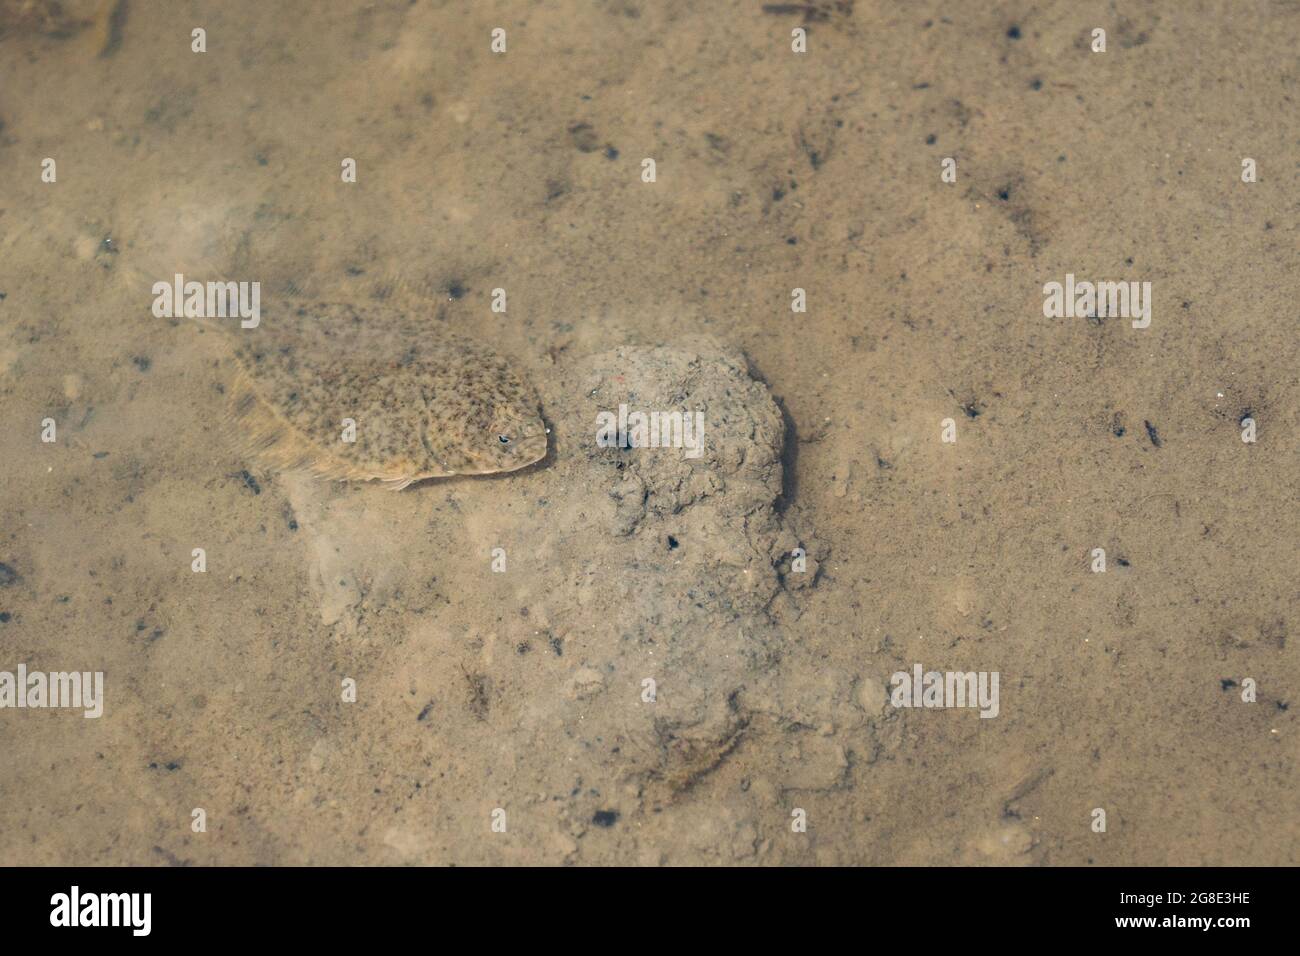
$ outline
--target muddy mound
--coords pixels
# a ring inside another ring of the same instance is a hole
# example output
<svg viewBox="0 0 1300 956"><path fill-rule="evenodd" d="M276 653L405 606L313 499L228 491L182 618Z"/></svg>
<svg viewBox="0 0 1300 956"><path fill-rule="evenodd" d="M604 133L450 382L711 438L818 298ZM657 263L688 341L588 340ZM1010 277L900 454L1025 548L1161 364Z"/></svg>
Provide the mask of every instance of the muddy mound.
<svg viewBox="0 0 1300 956"><path fill-rule="evenodd" d="M712 768L737 743L749 720L741 692L773 667L782 652L774 605L789 585L805 586L816 577L816 562L795 552L805 543L776 509L782 490L785 431L781 413L764 385L752 378L742 353L702 340L682 347L623 347L579 361L552 380L543 401L556 424L554 462L545 480L553 488L548 536L555 566L600 593L599 601L581 602L564 615L565 631L583 635L583 660L550 710L557 721L580 733L573 742L609 774L681 789ZM678 412L684 421L682 447L676 447ZM577 722L574 701L580 701L584 719ZM538 733L538 746L547 745L546 733Z"/></svg>

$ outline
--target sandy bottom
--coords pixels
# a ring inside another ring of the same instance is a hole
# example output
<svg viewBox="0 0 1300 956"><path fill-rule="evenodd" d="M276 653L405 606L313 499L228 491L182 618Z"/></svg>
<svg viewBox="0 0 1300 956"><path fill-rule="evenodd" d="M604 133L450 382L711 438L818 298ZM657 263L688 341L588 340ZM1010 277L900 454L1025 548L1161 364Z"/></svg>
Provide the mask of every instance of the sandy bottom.
<svg viewBox="0 0 1300 956"><path fill-rule="evenodd" d="M1115 3L664 2L75 3L45 17L42 4L2 0L0 27L0 704L5 671L103 672L103 716L51 708L0 708L0 864L1296 864L1300 859L1296 788L1298 359L1297 85L1300 9L1294 2ZM510 475L426 482L397 493L264 470L244 453L221 394L229 364L221 333L151 313L153 283L174 275L260 281L267 320L305 295L395 303L494 346L536 385L553 438L546 460ZM619 407L704 412L704 453L598 445L596 414ZM1150 327L1116 316L1044 317L1044 284L1075 280L1150 282ZM891 674L922 669L999 675L998 710L894 707Z"/></svg>

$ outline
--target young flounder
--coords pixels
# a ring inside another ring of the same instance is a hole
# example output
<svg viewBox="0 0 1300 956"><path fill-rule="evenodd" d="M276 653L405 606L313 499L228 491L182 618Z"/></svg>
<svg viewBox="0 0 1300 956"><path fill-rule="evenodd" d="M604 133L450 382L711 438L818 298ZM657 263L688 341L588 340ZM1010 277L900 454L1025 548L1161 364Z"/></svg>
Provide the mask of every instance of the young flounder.
<svg viewBox="0 0 1300 956"><path fill-rule="evenodd" d="M507 472L531 465L546 456L547 436L535 392L510 362L478 343L436 328L436 320L420 321L405 311L381 302L358 306L324 303L300 306L279 314L265 314L256 329L230 328L238 368L231 395L233 417L255 456L274 469L300 469L334 480L377 480L396 490L427 478Z"/></svg>

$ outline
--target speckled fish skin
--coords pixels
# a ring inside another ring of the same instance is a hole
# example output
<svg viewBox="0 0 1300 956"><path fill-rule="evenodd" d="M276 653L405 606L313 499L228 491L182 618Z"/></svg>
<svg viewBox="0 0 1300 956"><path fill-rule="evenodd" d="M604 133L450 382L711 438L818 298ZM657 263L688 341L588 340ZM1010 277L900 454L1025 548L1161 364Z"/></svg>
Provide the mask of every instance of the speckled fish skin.
<svg viewBox="0 0 1300 956"><path fill-rule="evenodd" d="M256 329L232 329L239 375L232 393L232 412L254 453L274 468L300 468L336 480L379 480L396 489L427 478L510 472L544 458L548 440L535 391L509 361L477 342L442 330L436 320L380 303L357 305L319 302L264 315ZM342 441L345 418L355 421L355 442Z"/></svg>

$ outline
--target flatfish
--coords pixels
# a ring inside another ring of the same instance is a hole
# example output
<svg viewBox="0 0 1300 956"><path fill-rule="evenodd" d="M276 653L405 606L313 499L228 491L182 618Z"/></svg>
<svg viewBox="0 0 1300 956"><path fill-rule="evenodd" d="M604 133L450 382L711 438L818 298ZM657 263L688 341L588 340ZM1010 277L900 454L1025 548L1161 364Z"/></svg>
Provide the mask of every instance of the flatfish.
<svg viewBox="0 0 1300 956"><path fill-rule="evenodd" d="M345 481L377 481L394 490L428 478L510 472L545 458L548 437L536 393L516 366L484 344L439 328L437 321L380 301L356 304L316 301L297 303L264 315L256 329L232 328L227 333L238 366L230 393L233 422L252 455L272 469L300 469L324 478Z"/></svg>

